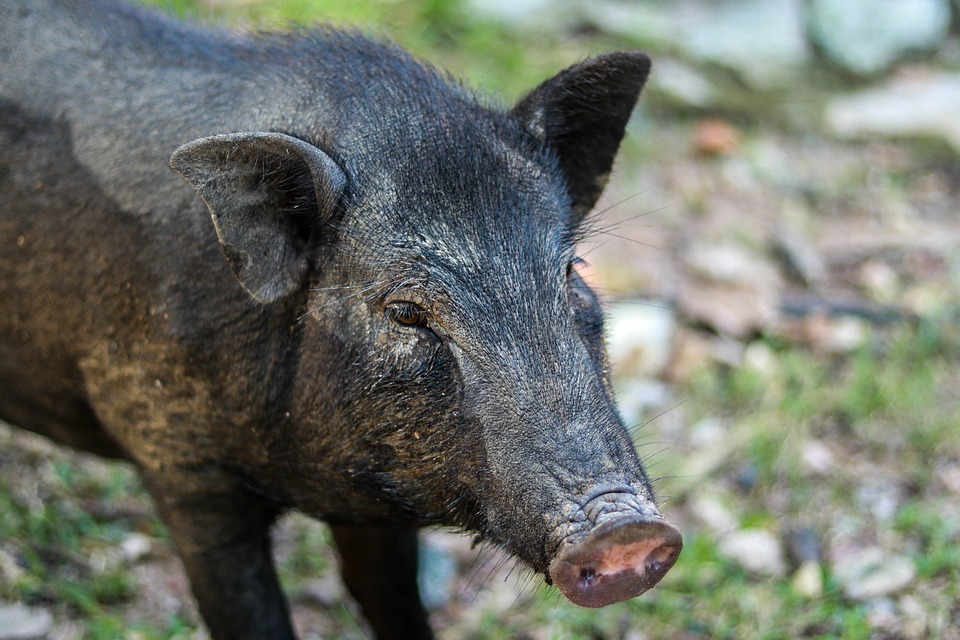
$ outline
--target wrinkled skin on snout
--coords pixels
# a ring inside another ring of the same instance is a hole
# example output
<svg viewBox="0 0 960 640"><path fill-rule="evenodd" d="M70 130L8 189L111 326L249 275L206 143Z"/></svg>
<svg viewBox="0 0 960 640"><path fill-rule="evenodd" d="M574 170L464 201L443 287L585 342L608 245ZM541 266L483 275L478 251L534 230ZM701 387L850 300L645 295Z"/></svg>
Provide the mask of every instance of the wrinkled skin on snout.
<svg viewBox="0 0 960 640"><path fill-rule="evenodd" d="M347 584L379 639L433 637L417 591L417 527L447 525L504 548L581 606L598 607L640 595L661 580L682 551L681 533L658 512L653 490L616 408L608 380L601 306L578 272L577 241L585 233L650 66L644 54L626 51L584 61L549 79L510 109L489 107L460 85L395 48L336 31L252 39L203 30L111 3L8 0L0 9L0 318L0 418L70 445L135 463L178 547L205 622L215 639L295 637L270 553L269 527L281 513L296 509L330 523Z"/></svg>

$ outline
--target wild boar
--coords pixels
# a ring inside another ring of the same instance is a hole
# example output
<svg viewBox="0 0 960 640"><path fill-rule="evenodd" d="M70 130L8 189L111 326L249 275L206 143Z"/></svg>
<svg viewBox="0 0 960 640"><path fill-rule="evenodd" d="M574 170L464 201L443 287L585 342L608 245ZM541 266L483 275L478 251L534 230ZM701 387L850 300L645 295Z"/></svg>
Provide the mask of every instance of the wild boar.
<svg viewBox="0 0 960 640"><path fill-rule="evenodd" d="M603 317L597 298L577 273L576 245L585 217L599 197L649 68L648 57L638 52L611 53L575 65L546 81L510 109L500 108L394 46L331 29L246 36L183 24L161 14L104 0L5 0L0 6L0 419L60 442L136 464L184 561L202 615L214 638L292 638L294 634L270 554L269 528L278 515L294 508L331 524L346 582L379 638L429 638L432 634L417 591L417 527L446 524L502 546L581 606L596 607L636 596L659 582L682 550L681 534L664 519L611 394L603 342Z"/></svg>

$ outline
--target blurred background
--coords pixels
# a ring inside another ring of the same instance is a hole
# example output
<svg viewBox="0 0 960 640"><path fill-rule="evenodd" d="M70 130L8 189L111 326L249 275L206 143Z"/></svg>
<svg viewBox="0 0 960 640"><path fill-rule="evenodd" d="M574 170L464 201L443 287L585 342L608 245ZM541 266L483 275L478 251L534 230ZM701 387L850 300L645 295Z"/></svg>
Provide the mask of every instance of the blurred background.
<svg viewBox="0 0 960 640"><path fill-rule="evenodd" d="M365 1L159 0L153 4L188 19L246 29L326 22L352 26L399 43L509 106L541 80L590 54L632 47L650 52L655 67L582 251L585 273L609 304L608 334L619 400L670 519L682 526L687 544L677 565L657 588L637 600L594 611L575 608L531 573L491 549L471 550L468 538L434 530L423 535L423 590L441 639L960 638L960 69L960 0L377 0ZM203 638L185 578L141 485L129 468L78 455L0 425L0 638ZM367 638L355 605L343 593L324 525L289 515L277 530L277 556L303 638Z"/></svg>

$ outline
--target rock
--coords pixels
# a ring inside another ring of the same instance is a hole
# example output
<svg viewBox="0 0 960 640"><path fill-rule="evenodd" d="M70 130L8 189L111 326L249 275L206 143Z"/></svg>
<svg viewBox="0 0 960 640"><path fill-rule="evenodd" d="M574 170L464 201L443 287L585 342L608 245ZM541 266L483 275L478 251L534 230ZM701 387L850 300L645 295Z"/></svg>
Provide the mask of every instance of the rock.
<svg viewBox="0 0 960 640"><path fill-rule="evenodd" d="M904 637L910 639L917 639L929 637L929 629L928 616L923 605L917 598L910 595L905 595L899 599L898 603L901 616L901 629Z"/></svg>
<svg viewBox="0 0 960 640"><path fill-rule="evenodd" d="M0 602L0 640L41 640L46 638L52 627L53 623L52 615L46 610L34 608L29 608L20 604L9 604Z"/></svg>
<svg viewBox="0 0 960 640"><path fill-rule="evenodd" d="M845 595L854 600L862 601L896 593L910 585L916 577L916 569L914 563L908 558L896 555L877 547L869 547L851 555L839 558L833 569L835 578L842 585Z"/></svg>
<svg viewBox="0 0 960 640"><path fill-rule="evenodd" d="M875 74L885 70L911 52L931 52L937 49L948 33L951 19L949 0L810 0L808 7L808 27L811 36L829 59L846 70L863 75Z"/></svg>
<svg viewBox="0 0 960 640"><path fill-rule="evenodd" d="M643 425L665 410L671 402L671 387L661 382L646 378L631 378L617 385L617 398L623 420L628 425ZM635 435L640 436L644 435L641 428Z"/></svg>
<svg viewBox="0 0 960 640"><path fill-rule="evenodd" d="M865 321L855 316L838 316L832 320L830 328L821 345L826 351L833 353L851 353L865 343L870 334L870 329Z"/></svg>
<svg viewBox="0 0 960 640"><path fill-rule="evenodd" d="M735 531L740 522L722 502L718 496L700 493L693 496L689 502L689 512L706 527L716 534L725 535Z"/></svg>
<svg viewBox="0 0 960 640"><path fill-rule="evenodd" d="M897 514L904 497L904 491L897 485L888 481L873 479L867 479L857 488L855 493L857 505L861 513L866 512L870 513L877 522L888 526Z"/></svg>
<svg viewBox="0 0 960 640"><path fill-rule="evenodd" d="M768 531L760 529L746 529L732 532L723 538L719 543L718 548L720 552L728 557L750 573L768 576L782 576L785 570L785 566L781 546L776 536Z"/></svg>
<svg viewBox="0 0 960 640"><path fill-rule="evenodd" d="M800 67L808 61L810 53L804 32L802 4L799 0L727 0L723 2L695 2L679 3L680 37L676 44L696 58L722 65L735 71L750 84L760 88L771 88L790 83Z"/></svg>
<svg viewBox="0 0 960 640"><path fill-rule="evenodd" d="M614 370L621 374L628 373L635 375L651 377L659 374L669 361L675 328L675 311L658 306L639 303L618 303L609 306L607 326L608 338L608 350Z"/></svg>
<svg viewBox="0 0 960 640"><path fill-rule="evenodd" d="M788 556L791 562L798 566L811 562L819 564L822 559L822 551L820 539L816 532L808 527L793 527L787 532L786 541Z"/></svg>
<svg viewBox="0 0 960 640"><path fill-rule="evenodd" d="M947 306L952 296L950 285L933 282L923 282L907 287L899 299L900 306L905 312L919 318L927 318L945 315Z"/></svg>
<svg viewBox="0 0 960 640"><path fill-rule="evenodd" d="M822 568L819 562L813 561L808 561L801 564L795 572L791 580L791 585L794 590L801 595L808 598L819 598L823 593L823 583Z"/></svg>
<svg viewBox="0 0 960 640"><path fill-rule="evenodd" d="M774 253L780 259L787 274L791 277L807 287L817 287L826 279L827 269L823 256L804 238L799 234L783 226L777 232L774 238Z"/></svg>
<svg viewBox="0 0 960 640"><path fill-rule="evenodd" d="M693 275L707 282L721 284L744 285L754 280L765 271L769 271L769 267L765 261L756 257L738 244L714 244L696 243L685 252L683 260Z"/></svg>
<svg viewBox="0 0 960 640"><path fill-rule="evenodd" d="M899 297L899 278L895 270L886 263L879 260L868 260L858 267L857 280L859 285L869 296L872 300L883 303L890 303L896 301Z"/></svg>
<svg viewBox="0 0 960 640"><path fill-rule="evenodd" d="M425 607L429 609L439 609L449 604L453 590L452 586L457 576L457 562L452 552L442 546L431 544L429 539L424 539L420 546L419 571L418 578L422 600Z"/></svg>
<svg viewBox="0 0 960 640"><path fill-rule="evenodd" d="M690 320L735 338L747 338L764 330L774 322L777 316L777 307L775 297L762 290L751 287L736 287L724 285L697 283L688 283L682 288L677 300L678 309Z"/></svg>
<svg viewBox="0 0 960 640"><path fill-rule="evenodd" d="M651 2L640 3L621 0L591 0L588 10L584 12L581 17L589 25L601 31L635 40L664 46L676 41L679 36L680 24L675 8L675 3Z"/></svg>
<svg viewBox="0 0 960 640"><path fill-rule="evenodd" d="M200 4L204 7L211 10L216 9L246 7L250 7L262 2L262 0L200 0Z"/></svg>
<svg viewBox="0 0 960 640"><path fill-rule="evenodd" d="M737 469L733 478L735 485L739 491L745 494L749 493L755 489L761 477L760 469L754 463L742 463Z"/></svg>
<svg viewBox="0 0 960 640"><path fill-rule="evenodd" d="M891 137L910 136L931 136L944 139L960 152L960 118L956 116L960 97L960 74L944 72L897 77L877 88L843 96L834 97L828 100L825 111L825 120L831 131L840 137L853 138L875 135Z"/></svg>
<svg viewBox="0 0 960 640"><path fill-rule="evenodd" d="M714 362L729 368L739 368L744 366L746 348L743 342L725 335L719 335L712 338L710 346L710 356Z"/></svg>
<svg viewBox="0 0 960 640"><path fill-rule="evenodd" d="M631 2L623 0L583 1L580 18L600 30L663 48L677 49L690 58L723 66L736 72L749 83L762 88L780 86L790 81L791 76L811 58L804 32L802 4L800 0L727 0L723 2L703 2L696 0L682 0L671 2Z"/></svg>
<svg viewBox="0 0 960 640"><path fill-rule="evenodd" d="M952 493L960 495L960 467L951 465L940 468L937 474L940 480L947 489Z"/></svg>
<svg viewBox="0 0 960 640"><path fill-rule="evenodd" d="M339 577L334 573L328 573L320 577L312 580L305 584L297 591L291 594L291 599L297 603L318 607L322 609L331 609L341 605L345 596Z"/></svg>
<svg viewBox="0 0 960 640"><path fill-rule="evenodd" d="M11 586L18 582L23 575L23 571L19 566L14 558L0 548L0 587Z"/></svg>
<svg viewBox="0 0 960 640"><path fill-rule="evenodd" d="M710 363L712 346L709 337L702 332L681 328L676 334L672 349L669 363L663 374L666 380L676 385L683 385L689 382L696 374Z"/></svg>
<svg viewBox="0 0 960 640"><path fill-rule="evenodd" d="M701 420L691 426L689 430L689 442L692 447L699 449L707 449L720 444L728 434L729 430L721 419L708 417Z"/></svg>
<svg viewBox="0 0 960 640"><path fill-rule="evenodd" d="M801 444L800 453L800 461L804 468L810 472L819 475L827 475L835 469L836 465L836 457L834 453L826 444L819 440L806 440Z"/></svg>
<svg viewBox="0 0 960 640"><path fill-rule="evenodd" d="M775 271L767 261L755 256L739 245L694 243L683 255L688 274L681 285L677 297L677 310L693 321L701 323L721 333L738 338L744 338L764 330L778 317L778 282Z"/></svg>
<svg viewBox="0 0 960 640"><path fill-rule="evenodd" d="M120 548L124 559L129 563L135 563L147 557L152 552L152 542L151 538L143 534L137 533L132 533L125 538L121 543Z"/></svg>
<svg viewBox="0 0 960 640"><path fill-rule="evenodd" d="M563 28L579 13L574 2L563 0L467 0L466 7L471 13L483 19L493 20L509 26L527 30L543 31L554 31Z"/></svg>
<svg viewBox="0 0 960 640"><path fill-rule="evenodd" d="M690 66L676 60L665 58L656 60L656 72L652 74L649 83L649 90L663 94L673 101L685 105L695 107L707 107L716 100L716 90L709 79Z"/></svg>
<svg viewBox="0 0 960 640"><path fill-rule="evenodd" d="M869 625L873 630L884 632L884 635L897 635L896 630L898 619L895 602L888 598L876 598L868 601L864 604L863 609Z"/></svg>
<svg viewBox="0 0 960 640"><path fill-rule="evenodd" d="M803 339L811 348L820 353L835 354L847 354L854 351L866 342L870 334L870 327L865 321L855 316L847 315L828 316L821 313L812 313L802 320L802 329Z"/></svg>
<svg viewBox="0 0 960 640"><path fill-rule="evenodd" d="M767 380L772 380L780 370L779 359L767 343L760 341L754 341L745 348L743 353L742 366L762 376Z"/></svg>

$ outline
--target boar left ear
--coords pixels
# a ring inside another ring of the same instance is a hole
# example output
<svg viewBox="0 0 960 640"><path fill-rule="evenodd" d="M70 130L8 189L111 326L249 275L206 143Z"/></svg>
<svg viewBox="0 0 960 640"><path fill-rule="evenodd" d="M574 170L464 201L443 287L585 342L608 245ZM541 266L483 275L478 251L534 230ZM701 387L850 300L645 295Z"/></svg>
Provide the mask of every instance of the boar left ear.
<svg viewBox="0 0 960 640"><path fill-rule="evenodd" d="M244 289L259 303L272 303L303 287L309 266L308 245L318 226L333 214L346 183L344 172L328 155L313 145L284 134L268 132L250 132L205 137L179 147L170 158L170 166L194 188L208 206L224 255Z"/></svg>
<svg viewBox="0 0 960 640"><path fill-rule="evenodd" d="M574 224L578 223L596 203L608 178L628 121L650 69L650 61L646 55L638 52L619 52L596 57L566 69L542 84L517 104L511 112L522 120L527 130L540 138L555 151L566 179L574 212Z"/></svg>

